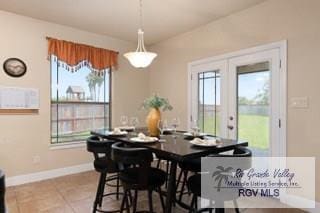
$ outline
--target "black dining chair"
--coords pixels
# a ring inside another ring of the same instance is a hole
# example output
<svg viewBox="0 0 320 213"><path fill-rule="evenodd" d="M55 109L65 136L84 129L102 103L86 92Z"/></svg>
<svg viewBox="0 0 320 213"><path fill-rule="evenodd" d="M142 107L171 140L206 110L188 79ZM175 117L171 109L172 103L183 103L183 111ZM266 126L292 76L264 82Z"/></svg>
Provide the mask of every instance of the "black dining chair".
<svg viewBox="0 0 320 213"><path fill-rule="evenodd" d="M237 146L239 147L235 147L232 151L232 154L227 154L223 153L213 154L209 155L209 157L230 157L234 158L241 157L245 158L245 161L241 161L241 166L243 170L250 168L251 164L252 151L245 147ZM205 175L203 174L197 174L188 178L187 185L188 188L193 195L190 206L190 212L197 212L198 207L197 205L197 201L200 196L201 198L201 175ZM216 197L212 198L211 196L210 199L215 201L219 200L219 202L232 201L233 201L236 213L240 213L236 200L238 197L237 193L230 193L230 195L224 195L223 198L217 193ZM220 211L216 208L216 212Z"/></svg>
<svg viewBox="0 0 320 213"><path fill-rule="evenodd" d="M93 153L94 157L94 167L96 171L100 174L96 195L94 202L93 212L119 212L119 210L110 211L98 209L98 205L100 207L102 206L103 198L107 196L113 196L115 195L117 199L119 199L119 195L123 195L123 193L119 192L120 185L119 182L119 169L118 164L111 159L111 147L114 141L106 140L101 138L97 136L91 136L86 140L87 147L87 151ZM104 194L105 188L106 185L111 186L115 186L107 183L110 183L108 182L116 180L116 192ZM106 176L112 174L108 177Z"/></svg>
<svg viewBox="0 0 320 213"><path fill-rule="evenodd" d="M6 212L5 201L5 176L2 170L0 170L0 213L4 213Z"/></svg>
<svg viewBox="0 0 320 213"><path fill-rule="evenodd" d="M187 181L188 176L190 172L197 174L201 171L201 158L196 158L192 159L188 159L178 164L180 169L180 170L177 181L177 189L181 183L181 187L179 193L179 197L178 199L181 203L182 198L185 193L185 188Z"/></svg>
<svg viewBox="0 0 320 213"><path fill-rule="evenodd" d="M121 204L121 208L120 212L123 212L125 204L129 213L130 212L128 199L130 195L130 191L133 190L134 192L133 203L133 212L135 213L137 209L138 191L148 191L148 195L149 211L152 213L153 209L152 192L156 190L159 194L162 207L164 212L164 203L163 196L161 192L161 186L165 183L166 177L166 173L160 169L154 168L150 166L153 160L153 156L151 151L147 149L143 148L137 148L129 147L122 143L119 142L112 145L112 158L114 161L119 163L120 171L119 175L124 191L124 196ZM126 167L123 165L133 165L130 167L124 168Z"/></svg>

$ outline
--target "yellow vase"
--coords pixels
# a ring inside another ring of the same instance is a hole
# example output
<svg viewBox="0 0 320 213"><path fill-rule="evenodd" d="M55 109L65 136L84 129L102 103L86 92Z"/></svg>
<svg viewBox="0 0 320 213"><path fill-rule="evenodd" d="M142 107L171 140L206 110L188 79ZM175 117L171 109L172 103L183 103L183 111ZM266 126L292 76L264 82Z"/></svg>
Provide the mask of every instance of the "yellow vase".
<svg viewBox="0 0 320 213"><path fill-rule="evenodd" d="M160 134L159 127L158 129L158 124L161 119L161 114L160 110L156 108L152 108L149 113L146 120L147 125L150 136L158 137Z"/></svg>

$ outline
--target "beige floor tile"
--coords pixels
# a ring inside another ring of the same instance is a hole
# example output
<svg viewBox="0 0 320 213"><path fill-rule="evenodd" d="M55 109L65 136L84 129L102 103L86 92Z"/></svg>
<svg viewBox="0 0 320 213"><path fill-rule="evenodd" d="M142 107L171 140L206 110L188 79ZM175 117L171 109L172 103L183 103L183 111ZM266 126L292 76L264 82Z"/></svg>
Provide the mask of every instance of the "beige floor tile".
<svg viewBox="0 0 320 213"><path fill-rule="evenodd" d="M95 195L96 185L92 184L88 184L88 185L79 186L74 188L64 189L60 189L59 191L62 195L64 199L68 202L78 201L80 200L89 199L93 200L93 199Z"/></svg>

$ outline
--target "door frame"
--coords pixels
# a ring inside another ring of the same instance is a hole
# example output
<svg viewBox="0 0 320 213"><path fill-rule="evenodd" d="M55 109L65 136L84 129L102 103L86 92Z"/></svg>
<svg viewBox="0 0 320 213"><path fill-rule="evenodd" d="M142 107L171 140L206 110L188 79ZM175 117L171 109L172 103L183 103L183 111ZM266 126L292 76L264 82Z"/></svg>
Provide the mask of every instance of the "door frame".
<svg viewBox="0 0 320 213"><path fill-rule="evenodd" d="M191 129L192 104L192 71L195 66L203 65L212 63L223 60L228 60L232 58L263 51L274 49L278 48L280 56L279 79L280 83L279 88L279 96L285 98L280 98L279 105L280 103L279 116L279 125L281 121L281 125L279 135L279 148L278 152L280 157L286 157L286 152L287 130L287 69L287 40L280 41L263 45L261 45L224 54L193 61L188 64L187 74L188 78L188 96L187 100L188 112L188 128ZM227 71L229 68L227 64L227 66Z"/></svg>
<svg viewBox="0 0 320 213"><path fill-rule="evenodd" d="M226 73L228 66L227 60L217 60L219 61L214 61L209 63L203 64L199 64L195 66L192 67L192 71L190 73L190 79L191 77L192 78L192 74L198 74L202 72L213 71L219 70L220 76L221 88L220 99L221 105L226 105L228 100L227 101L227 96L222 93L222 91L226 91L227 81L228 81ZM191 115L195 115L194 109L195 111L195 106L199 104L194 102L199 100L194 99L197 97L197 99L198 99L197 92L192 88L199 88L198 81L191 81L192 80L191 78L189 87L191 93L190 95L190 99L191 101L189 103L191 111L190 112L190 116L188 120L188 128L190 129L193 121L200 119L197 117ZM227 124L227 115L226 110L222 110L220 116L221 120L220 121L220 125L222 126L226 126ZM222 137L227 137L227 132L225 128L222 128L220 133L221 138Z"/></svg>

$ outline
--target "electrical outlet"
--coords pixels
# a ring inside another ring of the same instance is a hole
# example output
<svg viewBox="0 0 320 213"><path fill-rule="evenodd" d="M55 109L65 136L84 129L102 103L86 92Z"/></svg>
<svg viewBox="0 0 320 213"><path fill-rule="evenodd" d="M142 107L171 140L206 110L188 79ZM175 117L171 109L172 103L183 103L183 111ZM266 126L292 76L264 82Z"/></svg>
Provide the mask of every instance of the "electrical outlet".
<svg viewBox="0 0 320 213"><path fill-rule="evenodd" d="M38 164L40 161L40 156L33 156L33 164Z"/></svg>
<svg viewBox="0 0 320 213"><path fill-rule="evenodd" d="M308 108L308 97L294 97L290 99L290 106L293 108Z"/></svg>

